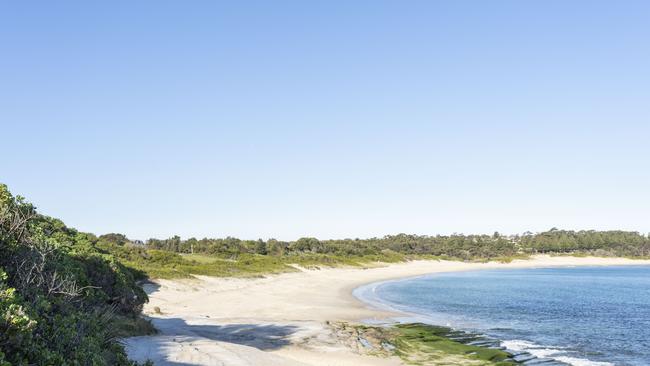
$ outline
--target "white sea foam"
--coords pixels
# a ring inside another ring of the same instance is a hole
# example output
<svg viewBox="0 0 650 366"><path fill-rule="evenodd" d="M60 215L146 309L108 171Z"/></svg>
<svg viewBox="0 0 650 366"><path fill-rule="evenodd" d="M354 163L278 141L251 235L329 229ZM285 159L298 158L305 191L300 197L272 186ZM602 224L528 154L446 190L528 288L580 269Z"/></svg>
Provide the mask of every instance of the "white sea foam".
<svg viewBox="0 0 650 366"><path fill-rule="evenodd" d="M523 340L508 340L502 342L502 345L510 350L515 351L526 351L530 348L537 347L534 343Z"/></svg>
<svg viewBox="0 0 650 366"><path fill-rule="evenodd" d="M549 357L554 358L555 355L562 354L564 350L557 348L553 348L540 346L530 342L521 340L514 340L510 341L503 341L501 345L512 351L524 351L529 353L539 358L547 358Z"/></svg>
<svg viewBox="0 0 650 366"><path fill-rule="evenodd" d="M507 348L508 350L518 352L527 352L539 358L551 358L575 366L613 366L613 364L608 362L599 362L590 360L567 356L567 348L563 347L547 347L523 340L508 340L501 342L501 345Z"/></svg>

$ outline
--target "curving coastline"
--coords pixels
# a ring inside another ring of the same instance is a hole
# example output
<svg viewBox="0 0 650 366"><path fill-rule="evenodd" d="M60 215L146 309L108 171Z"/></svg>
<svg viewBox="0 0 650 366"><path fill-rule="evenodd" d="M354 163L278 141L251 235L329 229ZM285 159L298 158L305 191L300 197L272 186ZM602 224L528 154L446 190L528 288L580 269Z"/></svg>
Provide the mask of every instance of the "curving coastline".
<svg viewBox="0 0 650 366"><path fill-rule="evenodd" d="M517 355L517 359L535 359L535 362L547 365L604 366L611 366L621 361L637 362L642 356L637 353L635 357L623 360L617 358L607 361L605 359L595 360L588 356L577 354L577 350L567 347L566 339L551 343L538 344L527 338L534 335L530 334L525 338L520 334L507 333L507 328L501 328L498 322L508 318L508 316L499 316L492 318L489 313L484 313L483 317L487 322L468 321L464 314L475 314L471 311L465 311L455 305L455 310L448 308L449 304L461 304L456 296L451 302L441 299L442 310L430 311L435 308L424 304L436 304L435 298L439 296L450 296L448 285L444 285L446 276L441 277L435 280L437 273L413 277L375 282L358 287L353 293L359 300L374 308L400 313L400 316L391 319L398 323L422 323L446 327L464 332L471 337L481 337L480 343L494 347L502 347L511 353ZM544 267L535 269L527 268L518 270L511 268L501 273L511 273L501 278L499 287L505 292L501 297L507 298L508 287L519 281L507 279L517 272L526 275L543 271L544 275L551 273L564 273L563 277L574 271L563 266L561 272L548 272L552 268ZM475 281L483 281L483 288L489 288L493 285L484 281L495 281L500 275L495 272L488 271L487 278L481 275L482 270L475 270L463 275L450 274L451 278L462 278L466 275L471 276L467 279L469 287L476 287ZM479 300L483 295L480 290L474 295L461 289L454 291L458 294L463 293L471 299L465 305L476 303L481 303L488 308L491 301L483 302ZM642 265L633 267L621 266L608 267L608 271L620 271L632 268L640 270L650 267ZM422 289L422 285L429 290L425 293L399 291L400 288ZM393 289L402 294L395 297L396 292L390 291L380 296L381 290L386 286ZM599 271L597 266L585 266L578 273L585 271ZM534 313L545 313L548 309L530 308ZM581 350L588 353L606 349L598 346L591 350ZM610 348L606 353L616 356L616 350ZM596 334L590 334L585 330L583 333L588 339ZM545 337L544 331L540 327L538 336ZM570 324L572 320L564 319L562 324ZM512 315L509 319L520 319L516 315ZM535 282L528 283L534 290ZM581 322L580 326L584 326L584 320L575 319ZM568 301L567 306L577 305ZM434 285L442 281L443 286ZM584 266L570 266L576 269ZM564 338L575 339L573 335ZM426 294L439 294L432 297ZM561 290L563 285L559 285L557 289ZM404 300L401 296L408 296ZM520 290L515 290L516 295Z"/></svg>
<svg viewBox="0 0 650 366"><path fill-rule="evenodd" d="M510 263L469 263L446 261L416 261L369 268L330 268L318 270L305 270L253 279L216 278L199 276L192 280L160 280L146 287L151 300L143 310L161 332L154 336L129 338L125 341L130 357L139 360L151 359L158 365L304 365L356 365L401 365L400 359L374 357L363 354L340 338L328 322L341 321L381 320L402 315L394 311L369 307L353 295L353 290L361 285L388 280L444 272L502 268L516 268L650 264L647 260L642 261L621 258L567 257L536 256L529 260L517 260Z"/></svg>

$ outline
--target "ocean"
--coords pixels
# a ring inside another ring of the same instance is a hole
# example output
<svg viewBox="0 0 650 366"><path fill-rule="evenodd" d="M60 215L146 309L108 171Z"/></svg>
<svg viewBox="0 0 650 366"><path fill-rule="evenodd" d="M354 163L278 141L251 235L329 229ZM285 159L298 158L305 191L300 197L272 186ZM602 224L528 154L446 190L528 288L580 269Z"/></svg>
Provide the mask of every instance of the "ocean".
<svg viewBox="0 0 650 366"><path fill-rule="evenodd" d="M553 359L570 365L583 366L625 365L632 366L650 365L650 266L618 266L614 267L587 267L491 270L437 274L407 279L370 284L356 289L354 293L359 298L375 306L400 310L410 314L397 320L407 322L420 321L464 330L500 340L501 345L514 352L527 352L543 359Z"/></svg>

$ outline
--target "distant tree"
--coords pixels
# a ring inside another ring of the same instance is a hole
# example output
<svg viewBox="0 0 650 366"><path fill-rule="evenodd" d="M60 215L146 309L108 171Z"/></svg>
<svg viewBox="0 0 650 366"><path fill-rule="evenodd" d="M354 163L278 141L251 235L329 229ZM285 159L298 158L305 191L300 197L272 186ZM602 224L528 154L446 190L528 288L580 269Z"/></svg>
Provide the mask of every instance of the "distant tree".
<svg viewBox="0 0 650 366"><path fill-rule="evenodd" d="M281 256L284 255L287 250L288 244L289 243L279 241L275 239L269 239L267 242L267 253L271 255L277 256Z"/></svg>
<svg viewBox="0 0 650 366"><path fill-rule="evenodd" d="M117 233L108 233L110 234L105 234L98 237L99 240L105 241L113 244L120 245L124 245L130 243L130 241L125 235Z"/></svg>
<svg viewBox="0 0 650 366"><path fill-rule="evenodd" d="M266 255L268 254L267 247L267 243L261 239L258 239L257 244L256 242L255 253L258 254L262 255Z"/></svg>
<svg viewBox="0 0 650 366"><path fill-rule="evenodd" d="M290 249L294 251L305 252L311 251L316 252L320 246L320 242L318 239L314 238L307 237L303 237L294 242L290 245Z"/></svg>

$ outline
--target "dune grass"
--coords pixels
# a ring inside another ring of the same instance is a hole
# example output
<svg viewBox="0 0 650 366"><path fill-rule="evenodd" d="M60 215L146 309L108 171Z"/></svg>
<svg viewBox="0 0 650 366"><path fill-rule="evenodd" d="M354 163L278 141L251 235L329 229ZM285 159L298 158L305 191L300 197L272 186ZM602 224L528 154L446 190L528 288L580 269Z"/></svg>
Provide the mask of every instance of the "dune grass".
<svg viewBox="0 0 650 366"><path fill-rule="evenodd" d="M297 267L312 269L336 267L373 267L381 264L403 262L413 260L462 260L458 258L422 254L418 255L407 255L391 251L385 251L379 254L363 255L353 255L310 253L297 253L281 255L265 255L245 253L221 254L217 255L176 253L171 251L139 248L113 245L104 249L117 257L128 266L137 270L141 271L142 275L151 279L189 278L193 275L202 275L220 277L257 277L272 274L297 271ZM498 257L476 261L482 262L495 261L506 263L516 259L530 259L525 255L505 257Z"/></svg>
<svg viewBox="0 0 650 366"><path fill-rule="evenodd" d="M348 266L353 267L364 267L375 266L379 263L391 263L404 261L415 258L395 253L388 253L379 255L357 256L348 256L328 254L317 254L313 253L296 255L280 256L249 254L240 254L231 256L198 254L181 254L158 250L146 250L137 255L129 255L121 258L127 265L140 271L149 278L186 278L195 275L201 275L221 277L256 277L271 274L297 271L296 266L311 269ZM435 259L429 256L421 259Z"/></svg>

